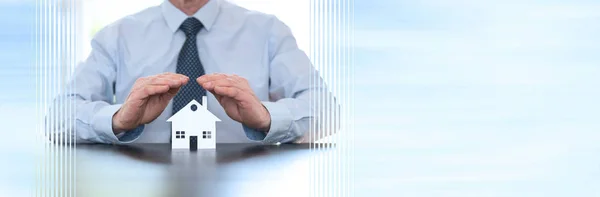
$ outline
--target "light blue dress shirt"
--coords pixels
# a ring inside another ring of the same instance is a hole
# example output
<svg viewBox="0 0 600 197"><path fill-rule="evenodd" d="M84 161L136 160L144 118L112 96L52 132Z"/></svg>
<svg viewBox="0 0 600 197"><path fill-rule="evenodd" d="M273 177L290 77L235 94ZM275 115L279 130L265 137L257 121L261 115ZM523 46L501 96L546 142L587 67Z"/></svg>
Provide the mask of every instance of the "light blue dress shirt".
<svg viewBox="0 0 600 197"><path fill-rule="evenodd" d="M271 127L267 134L246 127L228 117L213 95L208 92L208 109L222 121L217 123L217 143L241 143L245 142L282 143L292 142L302 138L315 123L313 115L315 109L310 103L311 95L325 90L323 83L306 54L300 50L289 28L274 16L248 10L228 2L219 0L211 0L194 15L205 27L197 36L197 44L200 58L206 73L217 73L236 74L247 79L256 96L261 100L271 115ZM77 138L80 142L115 143L168 143L170 139L171 124L165 121L172 115L172 104L168 105L161 115L153 122L117 136L112 133L112 118L127 97L136 79L166 72L175 72L179 53L185 40L185 34L177 28L188 16L166 0L161 6L152 7L122 19L106 27L97 33L91 43L92 51L88 58L77 67L70 85L74 88L74 92L68 92L64 98L75 101L77 110L75 127Z"/></svg>

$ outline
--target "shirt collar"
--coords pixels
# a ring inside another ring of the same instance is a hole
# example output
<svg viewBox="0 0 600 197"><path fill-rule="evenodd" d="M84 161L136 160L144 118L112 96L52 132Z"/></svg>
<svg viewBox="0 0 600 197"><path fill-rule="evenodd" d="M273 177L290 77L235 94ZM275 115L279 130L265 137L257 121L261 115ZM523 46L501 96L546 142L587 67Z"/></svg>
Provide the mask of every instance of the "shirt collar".
<svg viewBox="0 0 600 197"><path fill-rule="evenodd" d="M209 0L207 4L206 4L196 12L193 16L199 20L203 25L208 32L213 25L219 13L220 0ZM188 16L172 4L169 0L165 0L161 5L163 14L168 25L172 32L176 32L184 21Z"/></svg>

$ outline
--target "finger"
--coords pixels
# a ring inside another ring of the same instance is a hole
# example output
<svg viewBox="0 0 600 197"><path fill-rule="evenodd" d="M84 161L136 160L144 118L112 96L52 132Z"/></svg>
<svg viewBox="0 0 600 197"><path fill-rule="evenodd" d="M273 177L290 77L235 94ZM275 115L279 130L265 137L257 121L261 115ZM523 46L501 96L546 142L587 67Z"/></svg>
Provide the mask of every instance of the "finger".
<svg viewBox="0 0 600 197"><path fill-rule="evenodd" d="M189 80L189 77L186 76L181 74L171 73L164 73L151 78L154 80L159 79L170 80L171 82L170 84L172 88L175 88L181 86L186 85ZM161 83L165 81L159 80L157 80L157 83Z"/></svg>
<svg viewBox="0 0 600 197"><path fill-rule="evenodd" d="M227 86L235 86L243 90L248 91L252 91L247 80L245 78L235 75L226 75L226 77L218 80L211 81L207 81L203 83L198 83L206 89L211 89L218 85Z"/></svg>
<svg viewBox="0 0 600 197"><path fill-rule="evenodd" d="M170 88L166 93L161 95L161 98L166 100L170 100L175 97L181 88Z"/></svg>
<svg viewBox="0 0 600 197"><path fill-rule="evenodd" d="M215 97L218 102L221 103L222 98L224 98L224 96L219 95L213 92L211 92Z"/></svg>
<svg viewBox="0 0 600 197"><path fill-rule="evenodd" d="M240 91L242 91L237 88L233 87L217 86L216 88L215 86L214 92L215 94L220 96L222 97L224 96L233 98L237 96L240 92Z"/></svg>
<svg viewBox="0 0 600 197"><path fill-rule="evenodd" d="M250 87L248 80L240 76L233 74L235 75L231 75L230 78L237 82L239 88L244 89L242 90L252 91L252 89Z"/></svg>
<svg viewBox="0 0 600 197"><path fill-rule="evenodd" d="M168 73L164 73L162 74L161 74L145 77L138 78L134 84L134 87L131 89L138 89L142 88L146 85L153 84L170 84L164 81L162 81L157 82L156 80L157 78L164 79L180 81L183 81L183 77L186 77L182 75L178 76L181 78L177 78L173 77L174 75Z"/></svg>
<svg viewBox="0 0 600 197"><path fill-rule="evenodd" d="M246 94L244 91L236 87L230 87L220 86L216 86L214 89L214 94L223 97L227 97L232 98L239 101L244 101L245 99L244 95Z"/></svg>
<svg viewBox="0 0 600 197"><path fill-rule="evenodd" d="M168 74L163 74L156 77L160 78L165 79L176 81L177 81L182 85L186 85L188 83L189 79L190 78L184 75L178 74L170 73Z"/></svg>
<svg viewBox="0 0 600 197"><path fill-rule="evenodd" d="M150 85L145 87L144 90L145 93L150 96L154 95L167 93L171 88L167 85Z"/></svg>
<svg viewBox="0 0 600 197"><path fill-rule="evenodd" d="M170 87L171 88L177 88L182 86L183 84L181 80L168 78L164 77L157 77L150 79L149 84L148 82L146 86L151 85L166 85Z"/></svg>
<svg viewBox="0 0 600 197"><path fill-rule="evenodd" d="M219 73L216 73L212 74L207 74L199 77L195 80L200 84L205 83L209 81L213 81L222 79L228 77L227 75Z"/></svg>
<svg viewBox="0 0 600 197"><path fill-rule="evenodd" d="M179 88L184 85L189 81L189 77L180 74L172 73L164 73L160 74L147 77L142 77L137 79L132 89L132 93L136 91L136 97L140 98L144 98L150 95L146 92L147 86L158 86L167 85L169 88L169 90L175 88L177 90L173 90L176 94Z"/></svg>
<svg viewBox="0 0 600 197"><path fill-rule="evenodd" d="M155 76L169 76L182 77L186 77L188 76L178 73L169 72L165 72L157 75Z"/></svg>
<svg viewBox="0 0 600 197"><path fill-rule="evenodd" d="M168 90L167 94L174 96L178 93L181 88L181 87L177 88L172 88L169 90Z"/></svg>
<svg viewBox="0 0 600 197"><path fill-rule="evenodd" d="M231 78L236 81L241 82L245 81L245 78L242 77L238 75L234 74L230 75L227 77Z"/></svg>
<svg viewBox="0 0 600 197"><path fill-rule="evenodd" d="M170 88L169 87L168 85L148 85L133 92L132 93L132 98L137 100L138 99L144 99L150 96L154 95L168 92Z"/></svg>
<svg viewBox="0 0 600 197"><path fill-rule="evenodd" d="M241 87L238 87L239 85L234 79L227 77L228 78L223 78L219 80L205 82L200 84L204 89L211 91L217 86L233 87L237 87L239 88L242 89Z"/></svg>
<svg viewBox="0 0 600 197"><path fill-rule="evenodd" d="M147 82L149 78L147 77L142 77L138 78L135 82L133 88L132 86L132 91L135 90L142 88L146 83L147 85Z"/></svg>
<svg viewBox="0 0 600 197"><path fill-rule="evenodd" d="M163 78L168 78L174 80L186 81L186 83L189 79L189 77L185 75L177 73L164 73L160 75Z"/></svg>
<svg viewBox="0 0 600 197"><path fill-rule="evenodd" d="M148 85L168 85L173 88L179 87L185 85L186 85L189 80L187 76L179 74L171 73L161 73L163 74L159 74L143 78L141 82L143 82L142 86L137 88L143 88L143 86ZM138 81L136 81L137 85Z"/></svg>

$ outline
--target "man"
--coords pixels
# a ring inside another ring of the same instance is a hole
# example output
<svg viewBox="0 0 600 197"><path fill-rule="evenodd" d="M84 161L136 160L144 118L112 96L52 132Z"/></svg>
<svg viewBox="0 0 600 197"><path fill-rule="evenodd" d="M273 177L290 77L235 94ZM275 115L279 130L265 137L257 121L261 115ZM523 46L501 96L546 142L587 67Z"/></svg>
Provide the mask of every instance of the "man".
<svg viewBox="0 0 600 197"><path fill-rule="evenodd" d="M208 96L208 109L222 120L217 126L217 143L235 143L257 141L265 143L285 143L294 142L306 137L310 128L318 128L316 114L322 113L323 107L314 104L311 99L326 92L323 82L305 54L298 47L290 29L275 17L244 9L224 0L170 0L163 3L117 21L98 32L92 42L92 51L88 59L78 66L74 74L74 79L70 84L73 90L62 97L76 103L75 126L77 141L104 143L170 143L171 126L166 120L193 99L202 102L202 96Z"/></svg>

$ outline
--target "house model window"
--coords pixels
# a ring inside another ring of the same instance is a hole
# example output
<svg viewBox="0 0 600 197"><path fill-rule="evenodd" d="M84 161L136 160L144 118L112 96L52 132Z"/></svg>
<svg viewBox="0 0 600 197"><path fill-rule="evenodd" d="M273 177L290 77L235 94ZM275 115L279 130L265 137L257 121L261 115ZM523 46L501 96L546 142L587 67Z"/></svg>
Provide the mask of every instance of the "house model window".
<svg viewBox="0 0 600 197"><path fill-rule="evenodd" d="M179 139L184 139L185 137L185 131L176 131L176 138Z"/></svg>
<svg viewBox="0 0 600 197"><path fill-rule="evenodd" d="M211 139L211 131L203 131L203 139Z"/></svg>

